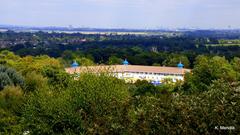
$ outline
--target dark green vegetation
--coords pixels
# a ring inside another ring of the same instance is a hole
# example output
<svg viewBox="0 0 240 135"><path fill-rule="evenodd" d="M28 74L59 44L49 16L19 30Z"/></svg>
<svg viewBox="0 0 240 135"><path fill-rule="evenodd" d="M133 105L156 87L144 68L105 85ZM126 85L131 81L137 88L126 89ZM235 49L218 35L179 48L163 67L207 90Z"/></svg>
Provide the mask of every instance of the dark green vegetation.
<svg viewBox="0 0 240 135"><path fill-rule="evenodd" d="M18 86L23 86L24 82L22 77L19 75L17 73L14 69L5 67L4 66L0 66L0 81L1 79L0 86L0 90L2 90L5 86L9 85L13 85L15 86L20 85Z"/></svg>
<svg viewBox="0 0 240 135"><path fill-rule="evenodd" d="M39 32L34 34L26 33L17 33L10 32L6 33L1 33L1 39L6 42L15 43L21 39L24 41L29 38L28 42L13 44L7 48L22 56L22 57L8 51L0 51L0 82L1 86L0 95L0 134L72 134L157 134L238 134L240 130L240 67L239 48L224 48L229 51L226 52L221 48L215 48L218 52L205 47L205 42L219 42L219 39L208 39L205 37L189 37L161 38L157 37L119 36L83 35L76 34L75 38L86 38L88 41L74 44L68 40L73 40L74 35L64 34L48 34ZM164 65L174 66L181 60L188 67L193 67L192 73L187 74L184 82L180 82L173 84L166 81L162 86L156 86L144 81L138 81L134 84L128 84L107 74L95 75L90 73L82 74L78 80L64 71L64 67L68 65L75 59L82 65L93 65L98 63L113 64L119 64L125 56L132 64ZM219 130L220 126L231 127L236 128L231 130ZM53 58L42 54L47 54L58 58ZM26 55L37 55L35 56L24 56ZM221 55L227 55L223 58Z"/></svg>
<svg viewBox="0 0 240 135"><path fill-rule="evenodd" d="M234 46L232 47L237 46L239 47L240 45L240 40L219 40L219 43L217 44L209 44L205 45L208 47L209 46L213 47L220 46L229 46L227 47L232 46Z"/></svg>
<svg viewBox="0 0 240 135"><path fill-rule="evenodd" d="M167 83L156 87L144 81L139 81L134 84L128 84L107 74L102 74L98 76L90 73L81 75L79 80L75 80L69 75L64 72L59 60L47 56L33 57L29 56L21 58L8 51L2 51L0 54L2 64L1 71L4 71L5 75L1 73L1 78L11 73L10 77L11 83L4 83L3 89L0 92L0 134L21 134L25 133L36 134L220 134L234 134L239 133L240 117L240 86L239 82L240 78L240 58L234 58L230 62L223 57L215 56L216 57L198 56L194 66L193 73L186 75L186 82L180 82L176 84L171 84ZM217 126L233 126L235 130L218 130L214 128ZM5 82L5 79L1 79L0 83ZM13 80L17 80L15 84Z"/></svg>
<svg viewBox="0 0 240 135"><path fill-rule="evenodd" d="M17 33L9 31L4 33L0 33L0 48L4 48L14 52L16 55L25 56L29 55L36 56L45 54L51 57L59 58L60 57L65 61L64 65L67 66L75 59L81 63L88 65L93 63L118 64L123 59L127 58L130 63L136 65L156 65L175 66L181 59L186 67L193 67L195 58L200 55L216 56L214 55L224 56L229 60L235 57L240 57L240 46L222 46L219 44L228 43L238 43L237 40L231 40L240 38L240 32L217 35L220 33L206 32L205 31L199 32L187 32L182 34L182 36L172 36L170 37L162 35L110 35L102 35L98 34L92 35L87 35L76 33L71 34L61 33L46 33L42 32L32 33L22 33L24 32ZM214 44L216 46L207 46L210 44Z"/></svg>

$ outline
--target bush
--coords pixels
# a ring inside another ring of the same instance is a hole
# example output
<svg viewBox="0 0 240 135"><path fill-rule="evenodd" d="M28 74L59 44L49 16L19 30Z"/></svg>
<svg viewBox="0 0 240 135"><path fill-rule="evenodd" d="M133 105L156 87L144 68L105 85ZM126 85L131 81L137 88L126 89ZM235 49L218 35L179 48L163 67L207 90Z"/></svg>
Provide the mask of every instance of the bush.
<svg viewBox="0 0 240 135"><path fill-rule="evenodd" d="M24 100L23 93L20 87L8 86L3 89L5 90L0 91L0 134L21 134L22 129L22 125L20 123L20 119L21 109Z"/></svg>
<svg viewBox="0 0 240 135"><path fill-rule="evenodd" d="M80 79L72 82L67 89L59 91L46 89L42 89L41 91L36 91L32 93L24 108L23 117L23 124L26 130L29 130L31 134L79 134L83 133L92 134L99 134L120 133L125 131L124 120L125 115L127 112L124 108L125 104L128 100L128 92L126 86L123 81L117 79L106 75L102 75L98 76L91 74L82 74Z"/></svg>
<svg viewBox="0 0 240 135"><path fill-rule="evenodd" d="M11 80L7 74L8 73L0 73L0 90L4 89L5 86L9 85L13 85L12 81Z"/></svg>
<svg viewBox="0 0 240 135"><path fill-rule="evenodd" d="M74 134L83 133L82 122L82 118L80 112L74 106L71 101L72 99L68 93L61 91L58 92L47 89L41 89L40 91L36 91L31 94L28 98L28 100L24 108L22 118L21 124L24 126L25 131L29 131L31 135L32 134Z"/></svg>
<svg viewBox="0 0 240 135"><path fill-rule="evenodd" d="M84 126L88 134L117 134L125 132L127 123L125 123L126 115L127 111L126 110L126 106L128 106L128 102L129 96L127 85L123 81L107 75L106 74L102 74L98 76L93 74L82 74L79 80L72 85L73 86L69 92L71 93L73 101L78 109L83 114L85 122Z"/></svg>
<svg viewBox="0 0 240 135"><path fill-rule="evenodd" d="M239 103L240 99L240 91L239 87L234 87L227 83L222 80L216 80L211 86L209 90L202 93L187 95L177 93L169 95L163 95L158 98L154 97L141 97L135 102L134 109L129 112L129 114L131 117L131 125L129 128L130 134L234 134L239 133L239 123L240 119L239 114L240 107ZM235 127L235 130L219 130L215 129L215 127L219 128L221 126L231 126Z"/></svg>
<svg viewBox="0 0 240 135"><path fill-rule="evenodd" d="M136 88L134 91L134 95L133 93L134 96L140 95L141 96L146 95L150 96L159 94L160 92L155 86L147 81L143 81L137 80L135 84Z"/></svg>
<svg viewBox="0 0 240 135"><path fill-rule="evenodd" d="M202 56L198 56L196 60L196 63L193 70L191 74L188 74L184 77L186 78L185 83L183 87L184 89L183 88L184 91L193 92L200 92L207 91L212 83L212 82L216 80L221 79L225 80L227 82L233 82L237 81L238 77L237 75L237 71L235 71L232 65L223 57L216 56L211 58L210 57Z"/></svg>
<svg viewBox="0 0 240 135"><path fill-rule="evenodd" d="M13 85L15 86L19 85L19 86L23 87L24 83L24 81L23 77L14 70L15 69L4 67L5 66L0 66L0 90L2 90L5 86L9 85Z"/></svg>
<svg viewBox="0 0 240 135"><path fill-rule="evenodd" d="M67 73L65 71L53 69L54 68L45 68L42 73L44 77L48 78L48 84L52 87L56 87L54 88L59 90L68 88L70 83L72 80L71 76Z"/></svg>
<svg viewBox="0 0 240 135"><path fill-rule="evenodd" d="M23 93L21 88L19 87L12 86L8 86L4 88L0 93L0 100L1 102L0 107L3 108L10 110L12 110L10 109L17 110L15 109L17 106L21 101L23 97Z"/></svg>
<svg viewBox="0 0 240 135"><path fill-rule="evenodd" d="M25 84L24 91L27 92L31 92L43 89L47 87L48 83L47 84L48 79L43 77L41 74L34 72L30 72L26 74L25 80Z"/></svg>

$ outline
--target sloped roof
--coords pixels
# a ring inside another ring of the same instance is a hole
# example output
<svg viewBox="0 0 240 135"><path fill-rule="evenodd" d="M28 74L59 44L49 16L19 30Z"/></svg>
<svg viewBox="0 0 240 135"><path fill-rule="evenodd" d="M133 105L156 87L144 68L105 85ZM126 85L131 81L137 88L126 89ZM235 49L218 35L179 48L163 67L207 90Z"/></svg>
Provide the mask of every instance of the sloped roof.
<svg viewBox="0 0 240 135"><path fill-rule="evenodd" d="M113 65L109 66L105 65L101 65L99 66L83 66L75 68L68 68L64 69L67 70L65 71L71 74L85 72L91 72L95 73L102 72L116 72L120 73L125 72L142 72L153 73L170 74L182 74L182 75L186 73L186 72L190 72L192 70L188 69L175 67L167 67L153 66L149 66L131 65Z"/></svg>

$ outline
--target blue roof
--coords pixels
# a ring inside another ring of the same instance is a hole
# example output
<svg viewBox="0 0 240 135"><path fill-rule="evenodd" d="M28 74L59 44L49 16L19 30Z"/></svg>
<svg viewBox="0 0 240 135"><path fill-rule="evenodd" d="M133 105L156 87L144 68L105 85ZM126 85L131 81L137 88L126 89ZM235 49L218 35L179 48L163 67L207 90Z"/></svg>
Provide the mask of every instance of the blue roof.
<svg viewBox="0 0 240 135"><path fill-rule="evenodd" d="M75 60L71 65L71 67L78 67L79 65Z"/></svg>
<svg viewBox="0 0 240 135"><path fill-rule="evenodd" d="M129 65L129 63L126 59L123 61L123 65Z"/></svg>
<svg viewBox="0 0 240 135"><path fill-rule="evenodd" d="M179 68L183 68L184 66L181 62L176 66Z"/></svg>

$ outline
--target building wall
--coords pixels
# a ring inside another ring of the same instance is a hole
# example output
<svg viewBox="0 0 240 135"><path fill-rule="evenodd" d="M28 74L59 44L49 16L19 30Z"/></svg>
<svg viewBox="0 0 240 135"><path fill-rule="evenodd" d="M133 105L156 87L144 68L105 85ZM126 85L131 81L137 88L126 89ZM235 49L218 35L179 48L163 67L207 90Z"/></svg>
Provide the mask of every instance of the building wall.
<svg viewBox="0 0 240 135"><path fill-rule="evenodd" d="M170 79L174 82L178 81L176 80L180 80L183 81L184 80L184 76L179 74L180 75L174 74L176 75L171 74L173 75L167 74L169 75L165 74L149 73L137 72L128 72L124 73L114 73L114 77L115 76L120 79L123 79L127 81L134 82L138 80L146 80L151 82L152 81L157 81L161 82L166 79Z"/></svg>
<svg viewBox="0 0 240 135"><path fill-rule="evenodd" d="M192 70L182 68L166 67L147 66L129 65L116 65L112 66L98 66L82 67L78 67L66 68L65 71L71 74L77 73L79 74L82 72L92 72L98 74L98 72L104 72L109 73L120 79L122 79L126 81L127 82L131 82L133 83L137 81L138 80L146 80L156 85L157 85L164 82L164 80L169 79L167 80L172 80L172 82L177 82L178 80L183 81L184 81L184 75L186 72L190 72Z"/></svg>

